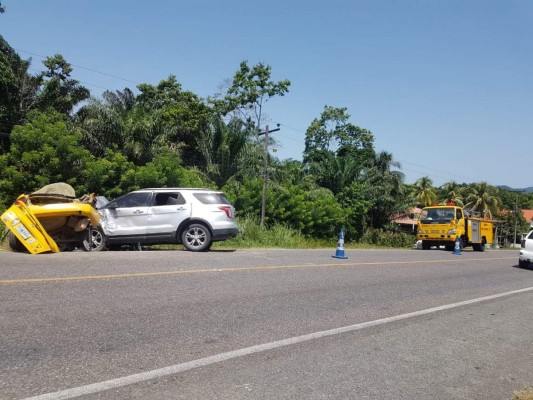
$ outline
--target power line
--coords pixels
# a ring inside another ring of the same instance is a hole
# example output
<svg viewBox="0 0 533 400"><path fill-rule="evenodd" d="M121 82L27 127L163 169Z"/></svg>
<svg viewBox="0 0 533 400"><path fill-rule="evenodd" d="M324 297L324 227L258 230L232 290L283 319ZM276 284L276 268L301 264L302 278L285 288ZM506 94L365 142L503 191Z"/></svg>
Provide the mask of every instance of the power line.
<svg viewBox="0 0 533 400"><path fill-rule="evenodd" d="M126 78L100 71L80 65L70 63L72 66L109 77L138 85L141 84ZM463 179L472 180L471 178L439 170L429 167L400 160L397 160L403 164L410 164L417 167L449 176L454 176ZM45 56L25 50L15 48L16 51L21 52L42 58L42 59L46 58ZM306 130L295 128L285 124L278 122L279 125L297 132L306 133ZM305 143L301 140L295 139L287 136L278 134L277 136L299 143ZM98 85L86 82L80 81L80 83L98 88L104 90L108 90L108 89ZM406 168L402 169L423 174L424 172L414 170ZM39 72L41 71L29 68L30 70ZM0 135L9 136L9 134L2 133ZM439 177L446 179L446 177L437 175Z"/></svg>
<svg viewBox="0 0 533 400"><path fill-rule="evenodd" d="M141 83L133 81L132 80L114 75L79 65L71 63L68 63L71 65L77 68L83 69L91 72L100 74L109 77L138 85ZM47 58L47 57L39 54L24 50L15 48L15 50L21 52L42 58L43 59Z"/></svg>
<svg viewBox="0 0 533 400"><path fill-rule="evenodd" d="M77 81L80 83L91 86L96 87L100 89L106 90L110 90L109 89L98 85L82 81ZM36 72L43 72L41 71L33 68L29 68L27 69Z"/></svg>
<svg viewBox="0 0 533 400"><path fill-rule="evenodd" d="M444 179L448 179L450 176L467 180L474 180L470 177L459 175L429 167L401 160L396 160L402 164L409 164L421 168L424 170L434 171L432 175ZM282 123L278 122L280 126L282 126L297 132L306 133L306 131L302 129L292 127ZM427 174L423 171L406 168L402 166L402 171L409 171L423 174ZM281 135L276 135L290 140L295 141L299 143L303 143L303 141L294 139Z"/></svg>
<svg viewBox="0 0 533 400"><path fill-rule="evenodd" d="M471 180L471 178L460 175L455 174L448 172L439 170L429 167L424 166L406 161L398 160L400 163L404 164L408 164L421 168L436 172L440 174L444 174L448 176L454 176L458 178ZM410 170L416 172L421 172L414 170ZM442 178L446 178L447 177L439 176Z"/></svg>

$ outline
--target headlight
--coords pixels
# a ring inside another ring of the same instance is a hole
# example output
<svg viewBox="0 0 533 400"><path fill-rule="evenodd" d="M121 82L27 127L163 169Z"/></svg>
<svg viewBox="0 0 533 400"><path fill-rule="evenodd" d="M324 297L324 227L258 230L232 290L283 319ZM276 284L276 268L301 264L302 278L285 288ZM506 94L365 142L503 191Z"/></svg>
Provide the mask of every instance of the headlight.
<svg viewBox="0 0 533 400"><path fill-rule="evenodd" d="M454 235L456 234L456 230L455 228L450 230L446 233L449 235Z"/></svg>

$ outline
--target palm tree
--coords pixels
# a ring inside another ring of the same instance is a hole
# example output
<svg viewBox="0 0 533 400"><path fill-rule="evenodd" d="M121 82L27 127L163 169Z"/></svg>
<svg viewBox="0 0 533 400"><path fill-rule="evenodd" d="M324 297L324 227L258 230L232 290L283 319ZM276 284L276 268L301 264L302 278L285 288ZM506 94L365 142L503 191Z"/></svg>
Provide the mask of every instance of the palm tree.
<svg viewBox="0 0 533 400"><path fill-rule="evenodd" d="M379 180L385 180L393 187L395 191L399 191L400 187L403 183L405 176L400 170L402 165L398 162L393 160L393 154L383 151L375 155L373 165L368 172L368 176L372 178L376 178ZM399 170L394 170L395 168Z"/></svg>
<svg viewBox="0 0 533 400"><path fill-rule="evenodd" d="M311 163L309 169L311 174L314 175L319 186L329 189L335 194L339 193L353 182L361 178L361 167L357 161L353 158L348 156L338 156L331 152L325 152L321 154L321 161L316 160Z"/></svg>
<svg viewBox="0 0 533 400"><path fill-rule="evenodd" d="M138 165L142 165L152 160L161 149L168 148L175 152L179 153L182 145L169 139L173 132L173 127L163 122L157 110L150 111L138 105L137 99L130 89L125 87L124 91L104 92L102 100L93 99L78 111L75 118L82 132L82 142L96 157L102 157L108 148L115 148L120 151L131 161Z"/></svg>
<svg viewBox="0 0 533 400"><path fill-rule="evenodd" d="M424 206L428 206L435 203L437 197L434 191L433 183L429 177L422 177L415 182L414 196L418 202L420 204Z"/></svg>
<svg viewBox="0 0 533 400"><path fill-rule="evenodd" d="M216 183L217 187L221 188L232 178L244 171L257 170L257 160L261 160L260 148L251 141L253 130L248 127L243 121L234 119L227 124L218 116L213 116L209 122L202 130L201 135L196 136L196 142L199 150L205 160L205 164L202 169L206 176Z"/></svg>
<svg viewBox="0 0 533 400"><path fill-rule="evenodd" d="M401 164L393 160L393 154L383 151L374 156L371 167L365 172L365 182L367 189L367 196L373 205L370 208L369 213L370 225L376 228L380 228L388 224L393 216L408 209L411 205L405 195L404 174L400 171L393 168L401 169Z"/></svg>
<svg viewBox="0 0 533 400"><path fill-rule="evenodd" d="M98 157L103 157L107 149L115 147L121 150L124 148L125 138L125 124L124 117L113 107L98 100L92 99L89 103L78 111L75 116L75 120L80 128L82 136L82 144L94 155Z"/></svg>
<svg viewBox="0 0 533 400"><path fill-rule="evenodd" d="M443 203L454 203L459 206L464 207L464 203L463 198L461 191L462 191L462 187L454 181L451 181L444 184L442 188L443 196Z"/></svg>
<svg viewBox="0 0 533 400"><path fill-rule="evenodd" d="M498 214L502 203L500 198L493 194L494 188L489 185L485 182L472 184L470 188L471 192L467 197L465 207L478 212L484 217L491 218L496 214Z"/></svg>

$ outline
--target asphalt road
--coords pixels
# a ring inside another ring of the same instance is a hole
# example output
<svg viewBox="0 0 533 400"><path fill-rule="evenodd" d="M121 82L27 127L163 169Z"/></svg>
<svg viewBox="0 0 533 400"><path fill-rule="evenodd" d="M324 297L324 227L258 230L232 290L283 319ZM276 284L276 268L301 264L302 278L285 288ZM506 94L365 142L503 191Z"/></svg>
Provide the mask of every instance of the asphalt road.
<svg viewBox="0 0 533 400"><path fill-rule="evenodd" d="M513 392L533 383L533 270L518 268L516 251L493 250L482 253L465 251L459 256L446 251L346 250L347 260L333 259L334 250L254 250L206 252L162 251L40 254L35 256L0 251L0 399L47 398L124 399L511 399Z"/></svg>

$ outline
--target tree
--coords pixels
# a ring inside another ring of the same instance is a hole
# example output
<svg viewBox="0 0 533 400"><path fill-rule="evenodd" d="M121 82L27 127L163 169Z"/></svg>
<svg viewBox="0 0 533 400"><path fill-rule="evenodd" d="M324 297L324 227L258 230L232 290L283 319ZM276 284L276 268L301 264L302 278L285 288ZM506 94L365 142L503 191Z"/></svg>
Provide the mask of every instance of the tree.
<svg viewBox="0 0 533 400"><path fill-rule="evenodd" d="M362 164L372 159L374 155L373 142L374 138L371 132L365 129L359 127L349 122L350 116L347 112L347 108L336 108L325 105L324 110L319 118L313 120L306 132L304 155L304 162L308 164L314 162L322 162L325 153L332 153L341 156L350 156Z"/></svg>
<svg viewBox="0 0 533 400"><path fill-rule="evenodd" d="M200 179L197 174L183 166L179 154L174 153L172 150L162 148L152 161L144 165L137 167L129 176L124 178L124 183L126 183L130 190L138 189L148 187L207 187L206 183Z"/></svg>
<svg viewBox="0 0 533 400"><path fill-rule="evenodd" d="M501 211L498 216L498 220L501 221L498 225L497 228L500 233L500 235L505 237L509 242L513 243L515 240L515 232L519 240L521 234L528 231L530 226L523 216L521 209L517 208L518 209L507 210Z"/></svg>
<svg viewBox="0 0 533 400"><path fill-rule="evenodd" d="M204 158L205 164L201 168L208 177L220 188L224 186L231 178L241 176L246 170L246 174L250 174L250 172L257 169L257 161L260 160L261 149L250 140L254 132L241 120L233 119L227 124L218 116L213 115L210 122L202 129L201 134L196 137L198 147Z"/></svg>
<svg viewBox="0 0 533 400"><path fill-rule="evenodd" d="M454 203L462 207L464 206L464 201L462 193L463 187L455 182L451 181L446 183L445 183L441 189L442 196L441 197L442 202L447 203Z"/></svg>
<svg viewBox="0 0 533 400"><path fill-rule="evenodd" d="M34 108L37 102L37 93L38 89L41 84L41 80L30 75L28 71L30 64L30 60L22 60L12 47L0 36L0 154L5 153L9 148L9 135L13 126L23 124L26 120L26 116L29 111Z"/></svg>
<svg viewBox="0 0 533 400"><path fill-rule="evenodd" d="M393 154L383 151L376 154L371 167L366 171L365 181L367 189L368 199L372 204L368 212L368 216L370 220L370 226L374 228L382 228L389 224L393 216L405 211L413 206L405 195L405 187L403 183L404 178L404 174L397 169L401 168L400 163L393 160Z"/></svg>
<svg viewBox="0 0 533 400"><path fill-rule="evenodd" d="M364 182L352 182L349 186L344 188L336 197L338 201L345 213L346 240L359 240L363 235L370 222L369 211L374 203L373 199L369 198L368 193L368 185Z"/></svg>
<svg viewBox="0 0 533 400"><path fill-rule="evenodd" d="M171 75L167 79L160 81L158 85L144 84L137 85L141 93L136 97L128 87L121 91L105 92L102 100L93 100L77 113L76 119L83 133L83 142L94 154L100 156L110 147L115 147L124 153L129 160L140 166L152 161L157 154L165 148L179 154L185 165L192 166L201 163L202 155L198 147L198 139L208 124L213 112L198 96L191 92L182 90L181 84L177 82L175 76Z"/></svg>
<svg viewBox="0 0 533 400"><path fill-rule="evenodd" d="M234 75L231 85L224 96L222 100L212 99L215 109L223 115L230 113L235 113L235 116L248 121L254 128L260 128L263 116L263 106L271 97L278 96L284 96L288 91L291 84L287 79L276 82L271 80L271 66L261 63L251 67L249 66L247 61L240 62L240 68Z"/></svg>
<svg viewBox="0 0 533 400"><path fill-rule="evenodd" d="M81 144L97 157L102 157L111 149L115 149L125 153L126 135L126 126L128 119L127 112L122 113L119 105L106 103L95 99L91 99L88 104L82 107L76 114L74 119L82 134Z"/></svg>
<svg viewBox="0 0 533 400"><path fill-rule="evenodd" d="M266 225L282 224L297 230L309 237L326 238L335 238L338 233L338 229L345 224L345 213L336 199L329 190L315 186L313 189L303 188L297 184L271 184L271 188L267 193L267 216L265 221ZM240 182L230 182L224 189L230 200L239 212L238 216L259 217L259 205L261 203L262 178L251 177L253 178L245 178Z"/></svg>
<svg viewBox="0 0 533 400"><path fill-rule="evenodd" d="M302 162L297 160L289 159L280 161L276 159L272 159L270 163L273 167L273 171L269 173L270 180L281 184L285 183L299 185L302 187L311 189L317 187L314 177L308 174Z"/></svg>
<svg viewBox="0 0 533 400"><path fill-rule="evenodd" d="M339 193L346 187L361 177L362 168L356 160L350 157L344 157L338 156L332 153L323 153L320 162L312 162L309 168L309 173L315 177L317 183L322 187L329 189L335 194Z"/></svg>
<svg viewBox="0 0 533 400"><path fill-rule="evenodd" d="M134 141L140 144L144 148L154 146L154 150L165 146L180 151L185 165L195 165L200 161L202 156L198 148L196 139L210 119L213 112L197 95L192 92L182 90L181 84L177 82L175 76L171 75L167 79L160 81L158 85L143 84L137 85L140 92L137 98L138 105L134 110L138 121L143 124L136 125L132 131Z"/></svg>
<svg viewBox="0 0 533 400"><path fill-rule="evenodd" d="M435 203L437 197L433 187L433 183L429 177L422 177L415 182L415 187L413 195L418 202L422 207L429 206Z"/></svg>
<svg viewBox="0 0 533 400"><path fill-rule="evenodd" d="M66 117L56 112L46 113L34 112L30 114L26 124L14 128L11 137L12 142L10 151L0 157L0 191L13 199L20 194L31 192L47 184L58 182L66 182L72 186L78 191L80 187L80 178L85 164L92 159L90 153L79 145L80 134L70 130L66 121Z"/></svg>
<svg viewBox="0 0 533 400"><path fill-rule="evenodd" d="M492 187L485 182L471 184L469 189L470 193L466 198L465 203L466 201L465 207L478 212L483 216L491 219L495 215L499 213L501 202L500 198L494 194L495 188Z"/></svg>
<svg viewBox="0 0 533 400"><path fill-rule="evenodd" d="M76 105L90 97L90 92L76 80L71 78L72 66L66 61L62 55L57 54L51 57L47 57L43 62L47 70L43 72L39 75L39 79L42 80L42 86L38 95L38 106L41 110L52 109L66 115L70 114Z"/></svg>

